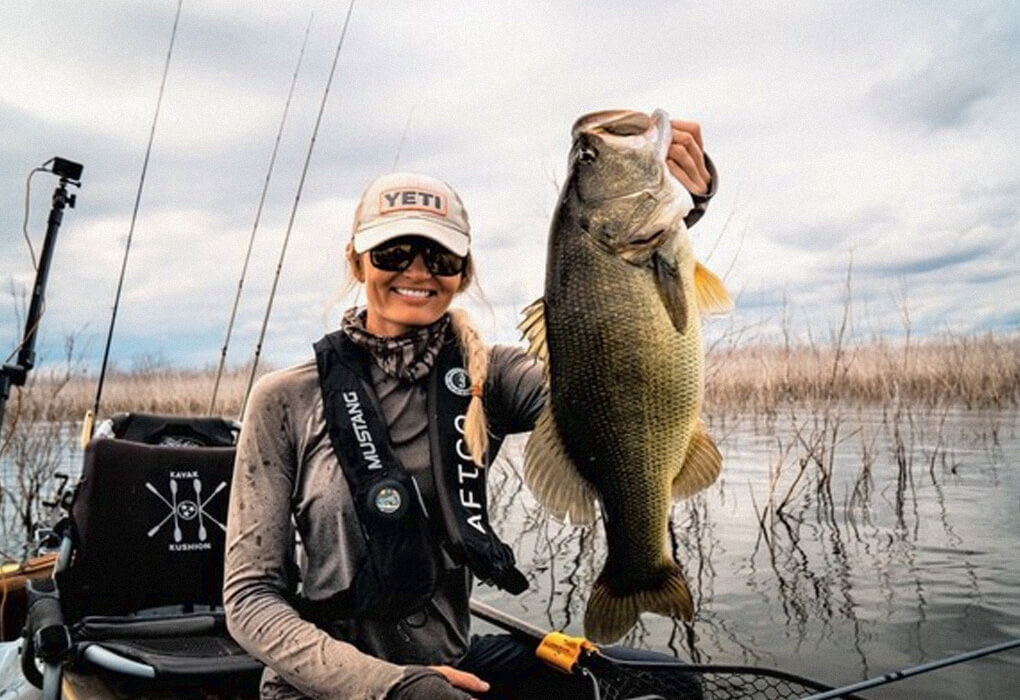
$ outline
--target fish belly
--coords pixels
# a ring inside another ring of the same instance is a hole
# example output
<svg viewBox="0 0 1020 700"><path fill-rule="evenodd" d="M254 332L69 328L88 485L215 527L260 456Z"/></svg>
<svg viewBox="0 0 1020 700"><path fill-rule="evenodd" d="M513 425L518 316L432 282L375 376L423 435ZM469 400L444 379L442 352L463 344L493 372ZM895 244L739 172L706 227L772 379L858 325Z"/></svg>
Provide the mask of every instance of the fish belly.
<svg viewBox="0 0 1020 700"><path fill-rule="evenodd" d="M546 296L552 411L566 449L583 477L593 484L602 503L609 555L603 577L615 594L640 589L663 576L664 569L674 565L666 547L671 485L681 466L699 414L703 383L703 353L698 322L690 323L685 335L676 331L657 292L652 273L609 254L581 236L552 261ZM684 288L690 304L694 304L689 283Z"/></svg>

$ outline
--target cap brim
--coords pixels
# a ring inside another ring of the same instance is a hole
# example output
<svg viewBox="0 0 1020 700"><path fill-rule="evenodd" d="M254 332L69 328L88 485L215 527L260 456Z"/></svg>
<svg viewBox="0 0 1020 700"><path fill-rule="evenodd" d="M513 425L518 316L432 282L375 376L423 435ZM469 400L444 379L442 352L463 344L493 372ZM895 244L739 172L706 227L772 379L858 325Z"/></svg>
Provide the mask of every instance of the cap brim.
<svg viewBox="0 0 1020 700"><path fill-rule="evenodd" d="M402 217L388 221L376 223L355 233L353 240L355 253L361 254L389 240L404 236L421 236L436 242L462 257L468 255L470 244L469 236L459 231L428 219L413 217Z"/></svg>

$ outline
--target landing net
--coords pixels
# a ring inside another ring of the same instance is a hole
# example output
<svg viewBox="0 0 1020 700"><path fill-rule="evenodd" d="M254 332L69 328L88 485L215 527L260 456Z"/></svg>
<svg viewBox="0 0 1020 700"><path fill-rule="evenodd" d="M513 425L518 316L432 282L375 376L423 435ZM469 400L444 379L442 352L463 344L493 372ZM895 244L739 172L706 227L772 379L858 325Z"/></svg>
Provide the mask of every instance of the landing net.
<svg viewBox="0 0 1020 700"><path fill-rule="evenodd" d="M786 699L802 698L831 688L815 681L776 670L744 666L700 665L688 665L667 662L620 660L594 655L587 660L586 666L598 680L600 700L623 700L650 695L660 696L665 700L681 700ZM847 695L842 697L860 700L859 696Z"/></svg>

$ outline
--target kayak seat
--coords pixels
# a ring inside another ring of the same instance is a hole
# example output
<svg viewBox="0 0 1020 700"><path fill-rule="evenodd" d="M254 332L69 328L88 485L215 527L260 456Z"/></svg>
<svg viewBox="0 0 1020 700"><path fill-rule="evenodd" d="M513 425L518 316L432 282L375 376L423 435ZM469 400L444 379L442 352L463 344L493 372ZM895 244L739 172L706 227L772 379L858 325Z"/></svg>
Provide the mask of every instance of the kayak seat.
<svg viewBox="0 0 1020 700"><path fill-rule="evenodd" d="M184 635L125 637L115 637L93 642L79 640L79 650L84 657L93 656L87 649L97 647L113 653L124 659L152 669L152 677L159 678L201 679L206 677L235 676L248 673L259 676L261 672L261 666L253 661L225 632L220 619L221 630L210 629L206 634L189 633ZM161 633L166 634L165 628Z"/></svg>
<svg viewBox="0 0 1020 700"><path fill-rule="evenodd" d="M86 446L82 474L72 500L59 563L49 593L44 586L33 593L38 606L30 600L25 648L40 657L50 675L59 677L59 667L72 667L79 672L99 672L170 683L193 681L204 686L222 681L232 687L242 678L256 689L262 666L244 652L227 633L222 606L222 590L226 519L235 448L153 445L121 439L94 439ZM56 606L61 620L51 619Z"/></svg>

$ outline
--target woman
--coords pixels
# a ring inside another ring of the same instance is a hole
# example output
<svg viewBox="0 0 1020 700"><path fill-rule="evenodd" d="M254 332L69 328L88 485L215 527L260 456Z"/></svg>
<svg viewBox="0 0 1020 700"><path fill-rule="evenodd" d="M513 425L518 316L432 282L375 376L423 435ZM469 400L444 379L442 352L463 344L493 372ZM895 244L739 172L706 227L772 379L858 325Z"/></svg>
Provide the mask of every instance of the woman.
<svg viewBox="0 0 1020 700"><path fill-rule="evenodd" d="M347 255L354 278L365 286L366 308L347 310L340 329L315 343L315 359L265 376L253 389L239 440L228 526L224 597L230 631L243 647L266 664L262 698L461 698L506 696L508 681L539 684L543 695L574 695L576 680L541 668L528 650L504 634L469 640L471 575L517 594L528 586L508 547L492 532L485 510L484 471L506 434L530 430L545 400L540 369L516 347L486 348L463 314L449 309L453 300L473 279L469 222L459 197L446 183L426 176L398 172L373 181L361 198ZM699 218L715 185L710 162L704 158L697 124L675 121L669 168L696 197L687 225ZM298 577L293 562L295 526L304 552Z"/></svg>

